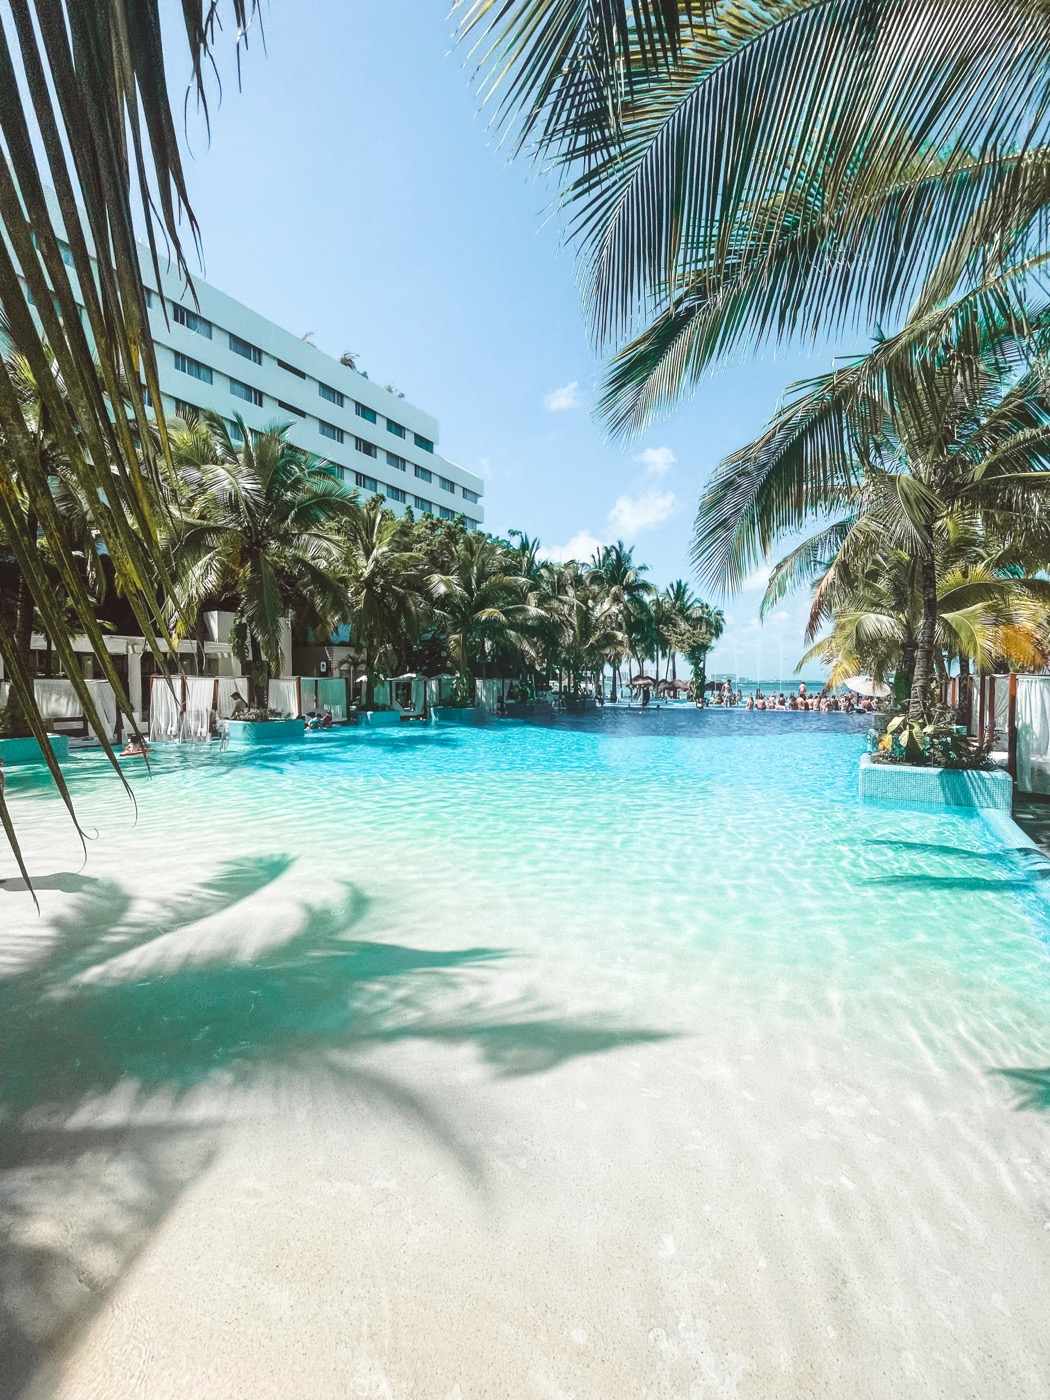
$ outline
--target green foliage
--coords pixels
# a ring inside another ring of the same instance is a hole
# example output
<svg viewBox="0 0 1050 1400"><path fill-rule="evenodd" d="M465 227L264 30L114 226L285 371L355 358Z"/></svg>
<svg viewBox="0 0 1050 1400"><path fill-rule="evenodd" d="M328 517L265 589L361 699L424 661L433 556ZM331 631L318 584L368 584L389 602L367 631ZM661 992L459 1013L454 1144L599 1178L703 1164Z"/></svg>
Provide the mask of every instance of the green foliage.
<svg viewBox="0 0 1050 1400"><path fill-rule="evenodd" d="M872 736L876 741L872 760L881 763L905 763L918 766L932 766L959 769L990 769L992 765L987 746L983 746L956 726L951 716L942 712L931 723L911 720L905 712L889 718L881 737L874 730Z"/></svg>

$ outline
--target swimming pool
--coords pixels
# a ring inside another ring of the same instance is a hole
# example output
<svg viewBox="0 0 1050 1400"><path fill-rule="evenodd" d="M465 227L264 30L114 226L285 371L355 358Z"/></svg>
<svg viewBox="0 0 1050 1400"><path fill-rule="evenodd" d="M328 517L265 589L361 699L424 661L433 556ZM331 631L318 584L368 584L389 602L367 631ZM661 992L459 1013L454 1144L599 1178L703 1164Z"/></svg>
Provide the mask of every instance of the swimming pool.
<svg viewBox="0 0 1050 1400"><path fill-rule="evenodd" d="M44 1240L46 1265L7 1272L5 1316L22 1338L20 1381L47 1395L341 1396L923 1396L1042 1397L1048 1389L1050 1010L1043 859L971 815L860 807L855 796L865 717L680 710L645 715L608 711L568 721L325 733L275 753L157 748L152 778L134 769L138 819L97 756L78 758L71 783L84 823L99 828L86 867L55 799L19 775L10 784L28 856L42 883L40 920L12 880L1 890L4 1195L21 1241Z"/></svg>

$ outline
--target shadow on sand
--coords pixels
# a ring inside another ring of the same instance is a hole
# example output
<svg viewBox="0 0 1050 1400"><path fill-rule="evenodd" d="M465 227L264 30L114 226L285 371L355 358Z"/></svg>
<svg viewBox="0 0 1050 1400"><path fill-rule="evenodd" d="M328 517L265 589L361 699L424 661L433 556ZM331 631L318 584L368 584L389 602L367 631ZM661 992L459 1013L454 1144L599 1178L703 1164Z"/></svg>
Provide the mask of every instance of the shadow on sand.
<svg viewBox="0 0 1050 1400"><path fill-rule="evenodd" d="M1050 1067L1025 1069L997 1069L990 1072L1007 1081L1016 1095L1014 1107L1019 1111L1050 1111Z"/></svg>
<svg viewBox="0 0 1050 1400"><path fill-rule="evenodd" d="M486 1164L431 1097L374 1068L376 1049L409 1040L472 1046L497 1078L544 1073L574 1058L667 1038L664 1031L557 1017L529 999L494 1000L486 995L485 966L510 955L501 948L427 949L365 939L371 900L352 883L324 904L296 898L293 932L269 947L214 937L214 929L251 930L269 903L241 907L289 873L293 860L279 855L231 860L160 909L139 906L129 891L114 881L58 876L50 887L72 893L64 911L27 950L9 938L0 953L0 1201L0 1340L5 1396L18 1396L53 1349L87 1322L191 1183L201 1178L219 1150L226 1119L222 1106L240 1093L315 1081L376 1113L392 1115L429 1140L481 1197L486 1193ZM195 1107L189 1097L205 1084L216 1090ZM291 881L282 886L286 913Z"/></svg>

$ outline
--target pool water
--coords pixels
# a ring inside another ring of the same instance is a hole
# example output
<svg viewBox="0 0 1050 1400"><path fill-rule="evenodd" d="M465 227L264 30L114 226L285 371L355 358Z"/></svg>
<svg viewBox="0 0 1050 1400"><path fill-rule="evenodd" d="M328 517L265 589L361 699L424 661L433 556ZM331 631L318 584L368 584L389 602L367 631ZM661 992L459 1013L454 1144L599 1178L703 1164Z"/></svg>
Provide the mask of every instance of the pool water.
<svg viewBox="0 0 1050 1400"><path fill-rule="evenodd" d="M38 1285L15 1270L22 1383L49 1395L139 1394L120 1379L133 1364L145 1395L287 1395L289 1356L312 1356L308 1393L318 1396L924 1396L1041 1397L1048 1392L1050 992L1044 859L971 814L860 807L855 792L867 718L679 709L605 712L567 721L328 732L268 753L157 746L151 772L129 765L138 814L96 754L71 764L73 798L91 839L86 864L56 797L28 774L12 775L8 791L43 908L38 919L6 855L0 857L0 1040L9 1201L29 1192L33 1233L55 1244ZM39 1162L32 1132L58 1134Z"/></svg>

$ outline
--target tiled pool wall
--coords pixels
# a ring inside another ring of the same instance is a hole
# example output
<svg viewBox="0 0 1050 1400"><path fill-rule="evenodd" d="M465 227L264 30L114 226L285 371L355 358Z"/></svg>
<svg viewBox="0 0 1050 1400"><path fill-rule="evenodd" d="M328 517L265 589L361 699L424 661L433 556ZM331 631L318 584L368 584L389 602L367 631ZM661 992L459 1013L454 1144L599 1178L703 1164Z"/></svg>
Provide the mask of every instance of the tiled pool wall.
<svg viewBox="0 0 1050 1400"><path fill-rule="evenodd" d="M863 755L860 762L859 787L861 800L922 806L932 808L954 807L991 809L1008 813L1012 810L1013 781L1009 774L1001 770L961 770L898 764L878 764L868 755Z"/></svg>

